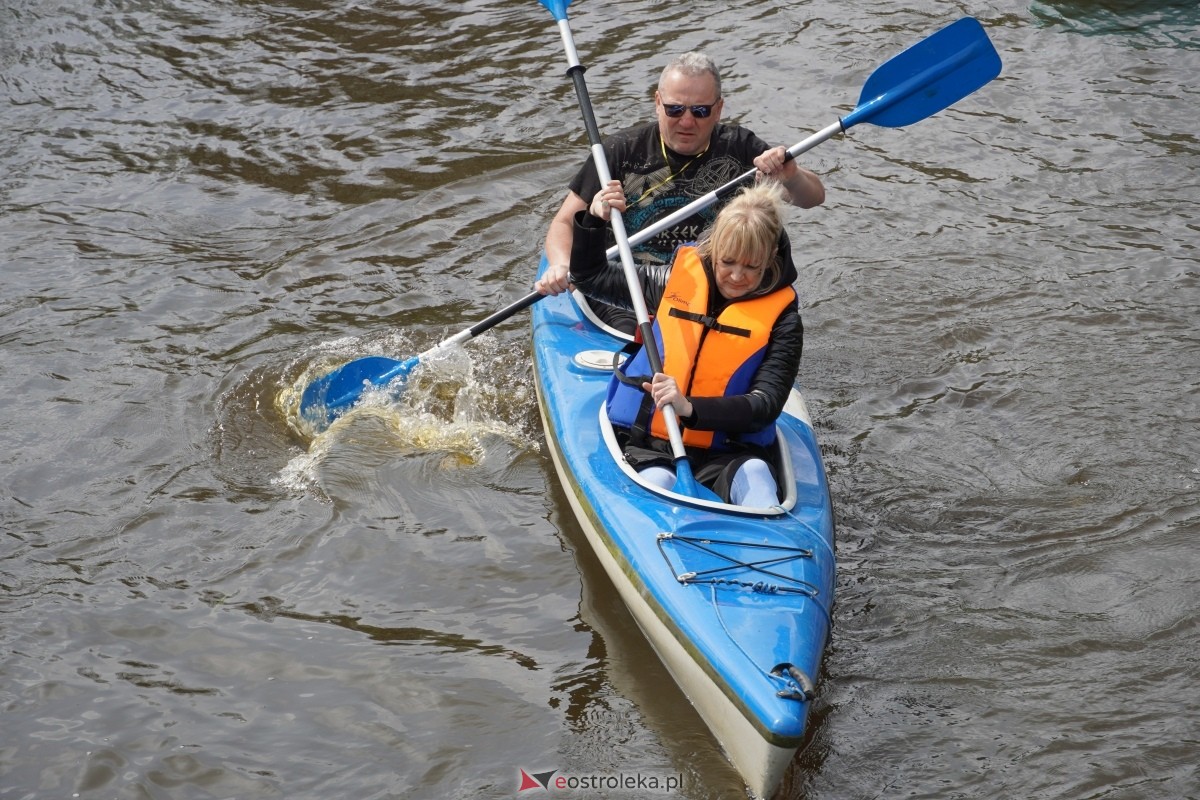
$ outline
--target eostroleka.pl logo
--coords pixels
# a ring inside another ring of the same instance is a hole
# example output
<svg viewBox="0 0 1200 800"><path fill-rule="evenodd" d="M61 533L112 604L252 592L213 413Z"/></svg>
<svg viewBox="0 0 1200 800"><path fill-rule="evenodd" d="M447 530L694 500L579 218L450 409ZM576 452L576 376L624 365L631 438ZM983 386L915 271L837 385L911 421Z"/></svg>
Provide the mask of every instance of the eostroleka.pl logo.
<svg viewBox="0 0 1200 800"><path fill-rule="evenodd" d="M519 778L518 795L528 791L548 793L568 793L604 789L617 792L625 791L643 796L648 792L656 792L669 794L680 789L682 785L682 775L675 775L664 777L638 774L582 775L584 776L561 774L557 769L541 772L531 772L519 767Z"/></svg>
<svg viewBox="0 0 1200 800"><path fill-rule="evenodd" d="M520 775L520 785L518 789L518 793L533 789L549 790L549 783L551 778L559 770L555 770L531 774L523 769L519 769Z"/></svg>

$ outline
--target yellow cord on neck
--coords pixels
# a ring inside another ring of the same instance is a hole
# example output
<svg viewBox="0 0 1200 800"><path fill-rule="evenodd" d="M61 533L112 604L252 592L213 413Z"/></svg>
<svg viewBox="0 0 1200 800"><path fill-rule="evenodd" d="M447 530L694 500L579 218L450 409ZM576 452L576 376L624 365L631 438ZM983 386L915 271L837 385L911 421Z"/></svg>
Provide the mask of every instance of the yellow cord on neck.
<svg viewBox="0 0 1200 800"><path fill-rule="evenodd" d="M629 208L635 207L651 197L654 192L673 180L676 177L681 174L693 163L707 152L708 148L707 144L701 151L686 162L682 167L675 171L671 171L671 166L664 140L660 134L660 145L663 158L669 173L666 178L641 194L638 199L628 204Z"/></svg>

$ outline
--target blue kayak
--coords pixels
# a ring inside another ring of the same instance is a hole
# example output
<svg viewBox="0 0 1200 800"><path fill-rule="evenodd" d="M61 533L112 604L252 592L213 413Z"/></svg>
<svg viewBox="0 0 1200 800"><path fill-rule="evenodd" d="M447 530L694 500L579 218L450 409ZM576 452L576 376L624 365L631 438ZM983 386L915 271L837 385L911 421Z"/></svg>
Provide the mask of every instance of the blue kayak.
<svg viewBox="0 0 1200 800"><path fill-rule="evenodd" d="M780 445L776 465L785 496L777 508L748 508L694 498L645 486L622 458L603 407L615 354L626 343L608 332L569 294L544 299L532 307L535 383L547 442L562 486L587 539L645 635L755 796L771 797L802 742L815 681L829 633L835 575L833 515L824 468L803 397L796 388L777 424Z"/></svg>

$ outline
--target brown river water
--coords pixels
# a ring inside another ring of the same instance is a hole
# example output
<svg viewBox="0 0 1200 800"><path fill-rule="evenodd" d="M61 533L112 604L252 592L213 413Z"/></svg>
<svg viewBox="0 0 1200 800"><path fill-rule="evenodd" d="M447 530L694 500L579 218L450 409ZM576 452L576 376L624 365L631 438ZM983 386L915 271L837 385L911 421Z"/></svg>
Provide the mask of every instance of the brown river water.
<svg viewBox="0 0 1200 800"><path fill-rule="evenodd" d="M359 415L314 440L294 419L295 394L314 373L365 353L409 357L529 292L544 230L587 146L554 19L536 0L223 0L0 0L0 793L0 798L235 799L609 797L745 798L743 785L640 634L590 553L554 475L535 408L527 315L510 320L440 363L393 407ZM800 379L816 422L837 511L839 571L834 624L805 745L788 774L781 798L1047 798L1126 800L1200 797L1200 554L1200 89L1200 11L1193 0L1045 0L964 4L753 0L675 4L577 0L570 19L602 130L648 119L651 88L668 53L704 48L725 66L726 116L790 146L851 110L868 75L888 58L966 13L981 20L1005 62L1002 76L951 109L903 130L859 125L801 158L826 181L827 203L790 217L807 337ZM519 792L519 770L680 781L678 788Z"/></svg>

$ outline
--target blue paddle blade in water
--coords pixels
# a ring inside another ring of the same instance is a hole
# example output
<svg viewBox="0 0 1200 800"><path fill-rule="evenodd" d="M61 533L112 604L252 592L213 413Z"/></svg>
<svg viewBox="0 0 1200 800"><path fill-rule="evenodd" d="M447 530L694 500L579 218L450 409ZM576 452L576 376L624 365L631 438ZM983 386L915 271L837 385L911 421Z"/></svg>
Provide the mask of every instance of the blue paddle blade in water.
<svg viewBox="0 0 1200 800"><path fill-rule="evenodd" d="M303 392L300 407L300 416L323 429L358 401L366 389L385 386L395 381L405 379L420 361L416 356L403 361L374 356L355 360L312 382Z"/></svg>
<svg viewBox="0 0 1200 800"><path fill-rule="evenodd" d="M962 99L995 78L1001 71L1001 60L980 23L974 18L964 17L909 48L880 66L870 77L864 86L856 109L842 120L843 130L861 121L884 127L901 127L922 120Z"/></svg>
<svg viewBox="0 0 1200 800"><path fill-rule="evenodd" d="M542 299L543 295L534 291L421 354L402 361L376 356L362 358L348 363L310 384L301 396L300 415L312 424L322 429L355 404L367 389L401 384L423 358L427 358L433 353L479 335Z"/></svg>

